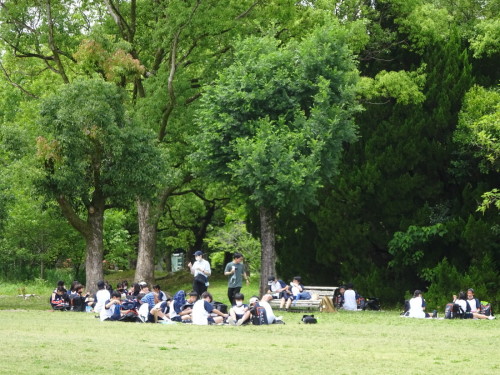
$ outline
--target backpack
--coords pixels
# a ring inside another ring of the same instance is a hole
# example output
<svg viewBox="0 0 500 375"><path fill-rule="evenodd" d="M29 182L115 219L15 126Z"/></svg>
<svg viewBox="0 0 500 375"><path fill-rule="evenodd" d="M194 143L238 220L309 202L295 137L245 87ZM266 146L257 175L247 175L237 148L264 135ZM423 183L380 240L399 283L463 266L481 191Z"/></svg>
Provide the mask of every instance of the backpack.
<svg viewBox="0 0 500 375"><path fill-rule="evenodd" d="M228 313L228 306L225 304L224 304L221 302L214 301L212 304L214 309L216 309L220 311L221 313L226 314Z"/></svg>
<svg viewBox="0 0 500 375"><path fill-rule="evenodd" d="M445 308L445 313L444 318L447 319L463 319L465 315L465 313L461 307L461 306L455 303L448 303Z"/></svg>
<svg viewBox="0 0 500 375"><path fill-rule="evenodd" d="M174 303L173 306L174 309L176 313L177 313L181 312L182 306L184 306L186 303L187 302L185 297L186 295L184 291L185 290L178 290L180 291L176 292L173 298Z"/></svg>
<svg viewBox="0 0 500 375"><path fill-rule="evenodd" d="M315 315L303 315L301 321L306 324L315 324L317 323L317 319L313 316Z"/></svg>
<svg viewBox="0 0 500 375"><path fill-rule="evenodd" d="M480 309L479 310L480 314L482 314L486 316L490 316L494 314L493 313L492 308L490 303L483 301L481 301Z"/></svg>
<svg viewBox="0 0 500 375"><path fill-rule="evenodd" d="M86 311L86 308L85 297L79 296L72 298L72 310L78 312L82 312Z"/></svg>
<svg viewBox="0 0 500 375"><path fill-rule="evenodd" d="M372 297L367 297L367 299L365 305L365 309L377 311L381 310L380 309L380 303L378 298Z"/></svg>
<svg viewBox="0 0 500 375"><path fill-rule="evenodd" d="M251 310L251 321L253 325L266 325L268 324L267 315L265 308L261 306L260 305L259 303L255 303L255 304Z"/></svg>
<svg viewBox="0 0 500 375"><path fill-rule="evenodd" d="M118 321L125 322L136 322L140 321L138 314L136 310L130 310L130 311L123 315L118 319Z"/></svg>

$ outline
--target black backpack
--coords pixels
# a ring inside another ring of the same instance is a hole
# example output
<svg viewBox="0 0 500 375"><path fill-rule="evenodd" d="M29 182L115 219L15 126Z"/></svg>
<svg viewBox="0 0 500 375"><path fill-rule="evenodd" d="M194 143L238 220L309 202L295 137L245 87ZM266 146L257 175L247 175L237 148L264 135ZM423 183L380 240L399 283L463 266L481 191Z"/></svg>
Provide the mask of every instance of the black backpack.
<svg viewBox="0 0 500 375"><path fill-rule="evenodd" d="M303 315L302 319L301 319L303 323L308 324L315 324L317 323L317 319L313 316L315 315Z"/></svg>
<svg viewBox="0 0 500 375"><path fill-rule="evenodd" d="M461 306L455 303L448 303L445 308L445 312L444 317L446 319L463 319L465 315L465 313L461 307Z"/></svg>
<svg viewBox="0 0 500 375"><path fill-rule="evenodd" d="M220 311L221 313L226 314L228 313L228 307L227 305L216 301L212 303L214 309L216 309Z"/></svg>
<svg viewBox="0 0 500 375"><path fill-rule="evenodd" d="M267 318L267 314L265 308L259 305L259 303L255 303L251 310L251 321L253 325L265 325L269 324Z"/></svg>

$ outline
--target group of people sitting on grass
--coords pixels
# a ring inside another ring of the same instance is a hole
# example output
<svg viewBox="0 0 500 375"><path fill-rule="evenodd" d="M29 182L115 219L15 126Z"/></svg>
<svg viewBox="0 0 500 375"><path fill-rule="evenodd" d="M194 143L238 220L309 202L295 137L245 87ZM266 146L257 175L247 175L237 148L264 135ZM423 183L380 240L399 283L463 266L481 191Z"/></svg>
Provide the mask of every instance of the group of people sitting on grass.
<svg viewBox="0 0 500 375"><path fill-rule="evenodd" d="M197 292L193 291L187 294L181 289L172 297L161 290L159 285L154 285L151 291L145 282L134 284L133 288L129 291L125 282L119 284L115 290L110 289L110 285L100 280L97 285L99 290L92 296L83 292L83 286L75 281L68 292L64 286L64 282L60 281L51 296L51 304L54 310L93 311L101 321L137 321L168 324L177 322L190 323L197 325L226 324L238 326L248 324L277 324L282 323L281 317L276 317L269 303L273 297L267 293L260 299L254 296L249 299L248 304L244 303L245 296L240 293L234 294L235 304L227 311L227 305L219 303L214 304L212 295L205 291L199 296Z"/></svg>
<svg viewBox="0 0 500 375"><path fill-rule="evenodd" d="M460 291L458 295L453 295L453 302L446 305L444 318L478 319L495 319L495 318L491 311L491 305L487 303L481 303L475 296L474 289L470 288L466 292ZM421 290L415 290L412 298L405 302L405 310L402 316L417 318L438 318L437 310L434 310L431 314L426 311L426 303Z"/></svg>

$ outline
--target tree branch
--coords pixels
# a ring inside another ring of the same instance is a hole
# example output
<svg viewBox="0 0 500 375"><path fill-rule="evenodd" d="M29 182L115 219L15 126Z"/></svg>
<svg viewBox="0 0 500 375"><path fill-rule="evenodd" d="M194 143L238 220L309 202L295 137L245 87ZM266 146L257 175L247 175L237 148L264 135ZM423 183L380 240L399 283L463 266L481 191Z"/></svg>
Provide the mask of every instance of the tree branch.
<svg viewBox="0 0 500 375"><path fill-rule="evenodd" d="M128 42L132 42L132 38L133 34L129 26L124 18L119 11L117 7L113 4L112 0L104 0L107 7L108 11L114 20L121 32L123 38Z"/></svg>
<svg viewBox="0 0 500 375"><path fill-rule="evenodd" d="M59 72L62 78L64 83L69 83L69 80L67 76L63 65L60 59L58 49L55 44L54 35L54 26L52 16L51 0L46 0L47 21L48 23L48 43L51 50Z"/></svg>
<svg viewBox="0 0 500 375"><path fill-rule="evenodd" d="M90 228L86 222L79 217L76 213L73 208L63 195L59 195L56 199L62 211L63 216L67 219L71 226L72 226L79 232L84 236L87 237L90 235Z"/></svg>
<svg viewBox="0 0 500 375"><path fill-rule="evenodd" d="M17 88L27 95L33 98L38 99L39 99L39 97L25 89L20 85L13 81L1 62L0 63L0 67L4 74L8 82L8 83Z"/></svg>
<svg viewBox="0 0 500 375"><path fill-rule="evenodd" d="M249 8L242 13L235 17L235 21L236 20L246 17L253 9L254 8L261 2L260 0L256 0Z"/></svg>

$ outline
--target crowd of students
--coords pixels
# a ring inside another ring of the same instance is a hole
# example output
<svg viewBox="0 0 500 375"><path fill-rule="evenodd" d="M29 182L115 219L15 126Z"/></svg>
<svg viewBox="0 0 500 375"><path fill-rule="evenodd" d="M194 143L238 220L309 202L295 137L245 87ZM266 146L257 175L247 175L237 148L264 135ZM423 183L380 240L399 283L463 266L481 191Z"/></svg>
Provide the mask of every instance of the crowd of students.
<svg viewBox="0 0 500 375"><path fill-rule="evenodd" d="M160 285L154 285L151 290L146 282L136 283L129 291L127 282L119 283L114 291L105 281L98 281L98 290L93 296L84 293L82 285L76 281L71 286L70 290L66 289L64 282L60 281L51 296L51 304L54 310L65 310L94 312L101 321L125 321L169 324L179 322L198 325L225 324L238 326L248 324L277 324L282 323L281 317L276 317L269 303L273 297L267 293L260 300L256 295L249 299L248 304L244 303L245 296L241 293L235 293L233 306L227 312L227 306L219 303L214 304L213 297L207 290L200 295L196 291L192 291L188 294L181 290L171 296L161 290Z"/></svg>
<svg viewBox="0 0 500 375"><path fill-rule="evenodd" d="M273 299L280 299L280 309L287 309L299 299L310 299L311 295L305 289L301 282L301 276L297 276L288 284L271 275L268 280L268 292L260 299L254 295L246 305L244 295L239 292L231 294L232 300L229 312L226 305L219 303L214 304L213 297L206 289L200 294L194 290L187 294L181 290L172 297L162 291L159 285L153 285L152 289L144 282L134 284L129 291L127 281L118 284L114 291L109 284L102 281L98 282L98 292L94 295L85 293L83 285L77 281L73 282L68 291L63 281L59 281L50 299L53 310L66 310L94 312L102 321L109 320L134 321L161 323L184 322L198 325L217 324L243 325L251 323L256 324L265 324L282 323L281 317L276 317L269 302ZM473 288L453 296L453 302L449 304L450 311L445 311L445 318L448 314L467 319L494 319L490 306L482 304L475 296ZM381 309L377 299L366 300L355 291L352 283L339 288L338 293L332 298L336 308L353 311L368 308L375 310ZM416 290L410 300L406 301L403 316L417 318L438 318L437 311L430 313L426 311L426 303L422 291Z"/></svg>

